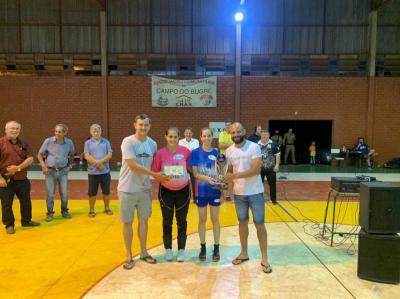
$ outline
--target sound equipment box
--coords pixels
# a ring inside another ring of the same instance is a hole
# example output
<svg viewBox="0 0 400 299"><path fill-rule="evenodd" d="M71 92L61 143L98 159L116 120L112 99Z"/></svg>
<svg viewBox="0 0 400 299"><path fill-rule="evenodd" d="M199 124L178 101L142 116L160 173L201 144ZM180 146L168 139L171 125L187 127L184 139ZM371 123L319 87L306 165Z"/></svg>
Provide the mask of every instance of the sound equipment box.
<svg viewBox="0 0 400 299"><path fill-rule="evenodd" d="M400 185L382 182L369 182L360 184L360 198L359 221L360 226L368 233L378 233L382 234L389 233L400 233Z"/></svg>
<svg viewBox="0 0 400 299"><path fill-rule="evenodd" d="M374 234L368 234L365 230L361 229L359 233L358 255L357 274L359 278L378 282L398 284L400 281L400 236L397 234L388 234L384 235Z"/></svg>
<svg viewBox="0 0 400 299"><path fill-rule="evenodd" d="M359 193L361 180L356 178L348 177L331 177L331 188L337 192L348 193Z"/></svg>
<svg viewBox="0 0 400 299"><path fill-rule="evenodd" d="M376 177L364 175L358 175L360 176L356 176L356 178L363 182L367 182L376 181Z"/></svg>

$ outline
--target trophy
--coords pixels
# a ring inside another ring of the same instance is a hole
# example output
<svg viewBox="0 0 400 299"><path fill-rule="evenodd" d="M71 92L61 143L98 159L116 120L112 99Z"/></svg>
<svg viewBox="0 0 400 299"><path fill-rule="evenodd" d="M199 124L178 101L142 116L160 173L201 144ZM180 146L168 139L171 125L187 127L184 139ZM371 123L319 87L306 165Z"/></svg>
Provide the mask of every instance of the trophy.
<svg viewBox="0 0 400 299"><path fill-rule="evenodd" d="M216 185L218 185L221 190L227 189L227 187L228 185L222 180L223 176L227 173L228 167L228 162L225 155L223 154L218 154L218 155L215 160L215 165L216 181Z"/></svg>

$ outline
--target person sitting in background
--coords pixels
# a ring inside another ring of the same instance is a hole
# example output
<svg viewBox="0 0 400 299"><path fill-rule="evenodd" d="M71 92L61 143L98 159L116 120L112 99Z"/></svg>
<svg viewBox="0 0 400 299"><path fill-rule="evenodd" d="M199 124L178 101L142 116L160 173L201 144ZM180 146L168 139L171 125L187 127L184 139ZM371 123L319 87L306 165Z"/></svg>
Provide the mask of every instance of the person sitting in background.
<svg viewBox="0 0 400 299"><path fill-rule="evenodd" d="M315 164L316 150L316 146L314 141L313 141L310 146L309 148L310 156L310 163L311 165L315 165L316 163Z"/></svg>
<svg viewBox="0 0 400 299"><path fill-rule="evenodd" d="M370 159L370 158L373 154L374 156L375 150L369 150L369 148L367 144L365 142L363 137L359 137L358 140L358 145L357 143L353 149L353 150L359 152L359 153L361 156L361 158L366 159L368 168L371 169L372 169L372 165Z"/></svg>
<svg viewBox="0 0 400 299"><path fill-rule="evenodd" d="M248 140L254 142L254 143L258 143L261 138L261 133L262 127L260 125L256 125L254 131L254 133L248 137Z"/></svg>

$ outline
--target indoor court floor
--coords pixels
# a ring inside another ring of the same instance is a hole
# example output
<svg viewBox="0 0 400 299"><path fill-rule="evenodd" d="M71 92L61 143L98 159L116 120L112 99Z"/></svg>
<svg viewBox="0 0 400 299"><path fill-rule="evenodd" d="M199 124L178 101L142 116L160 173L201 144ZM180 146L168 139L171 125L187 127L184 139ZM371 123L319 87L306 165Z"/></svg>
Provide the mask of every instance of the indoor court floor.
<svg viewBox="0 0 400 299"><path fill-rule="evenodd" d="M362 280L357 277L357 238L353 235L335 235L333 248L329 246L329 232L321 239L321 231L331 176L354 176L354 173L281 173L278 185L278 205L273 206L267 198L266 205L266 225L269 237L269 256L274 272L268 275L261 271L258 244L254 227L250 224L249 249L250 261L234 267L230 261L238 255L240 247L235 211L233 202L225 202L220 208L221 236L221 262L212 263L209 257L212 246L212 231L207 231L208 259L204 262L198 262L199 242L197 231L198 218L196 206L191 202L188 217L187 259L184 263L166 262L163 257L161 214L158 202L153 200L153 214L149 222L148 246L151 254L160 261L154 266L139 261L131 271L123 270L121 266L125 258L121 224L119 220L118 201L112 199L111 206L115 213L111 216L104 214L101 199L96 203L96 218L88 218L88 204L86 198L86 172L73 172L70 176L70 200L69 205L73 218L68 220L62 218L57 212L61 202L56 201L56 217L51 223L45 223L44 181L41 172L31 172L33 207L33 220L42 222L39 228L20 228L18 200L13 203L16 219L16 235L6 235L4 229L0 231L0 274L4 279L0 279L0 298L218 298L400 298L400 286ZM337 203L337 230L345 232L357 232L358 214L358 200L344 199ZM373 173L377 178L384 181L400 182L400 173ZM139 243L135 232L133 248L135 256L139 253ZM117 199L115 191L116 180L113 180L113 199ZM212 228L209 221L206 228ZM113 178L119 177L115 171Z"/></svg>

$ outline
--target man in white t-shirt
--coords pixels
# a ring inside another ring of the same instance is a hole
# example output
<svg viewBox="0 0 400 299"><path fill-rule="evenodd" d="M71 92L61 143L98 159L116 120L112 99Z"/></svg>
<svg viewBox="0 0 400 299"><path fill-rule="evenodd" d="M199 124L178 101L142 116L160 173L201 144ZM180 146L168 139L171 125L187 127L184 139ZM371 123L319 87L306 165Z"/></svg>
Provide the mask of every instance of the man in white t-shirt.
<svg viewBox="0 0 400 299"><path fill-rule="evenodd" d="M128 270L134 268L134 262L131 251L133 235L133 224L135 208L136 208L139 222L138 227L138 235L140 242L141 250L140 259L151 264L155 264L156 260L148 253L146 244L147 240L148 224L148 220L151 215L152 209L151 183L150 176L159 179L165 178L165 175L150 170L154 154L157 150L157 146L156 142L147 136L150 129L150 119L146 114L136 115L134 122L135 134L124 138L121 146L122 156L122 166L120 172L118 187L118 193L120 204L120 217L123 224L123 233L127 255L127 259L122 268Z"/></svg>
<svg viewBox="0 0 400 299"><path fill-rule="evenodd" d="M192 151L197 148L199 147L199 140L195 138L193 138L193 132L192 128L188 127L186 129L185 127L184 134L185 138L179 140L179 145L183 146Z"/></svg>
<svg viewBox="0 0 400 299"><path fill-rule="evenodd" d="M264 187L260 178L261 160L262 154L259 146L255 143L245 139L245 129L241 123L236 122L231 125L230 132L234 144L229 147L226 151L226 156L228 160L229 168L228 172L222 179L227 183L233 182L233 190L235 206L239 224L239 231L241 246L241 252L231 263L235 265L238 265L249 260L248 251L248 235L249 209L252 211L253 219L257 232L262 257L261 262L261 266L264 273L272 273L272 268L268 261L267 250L267 231L264 223L265 219Z"/></svg>

